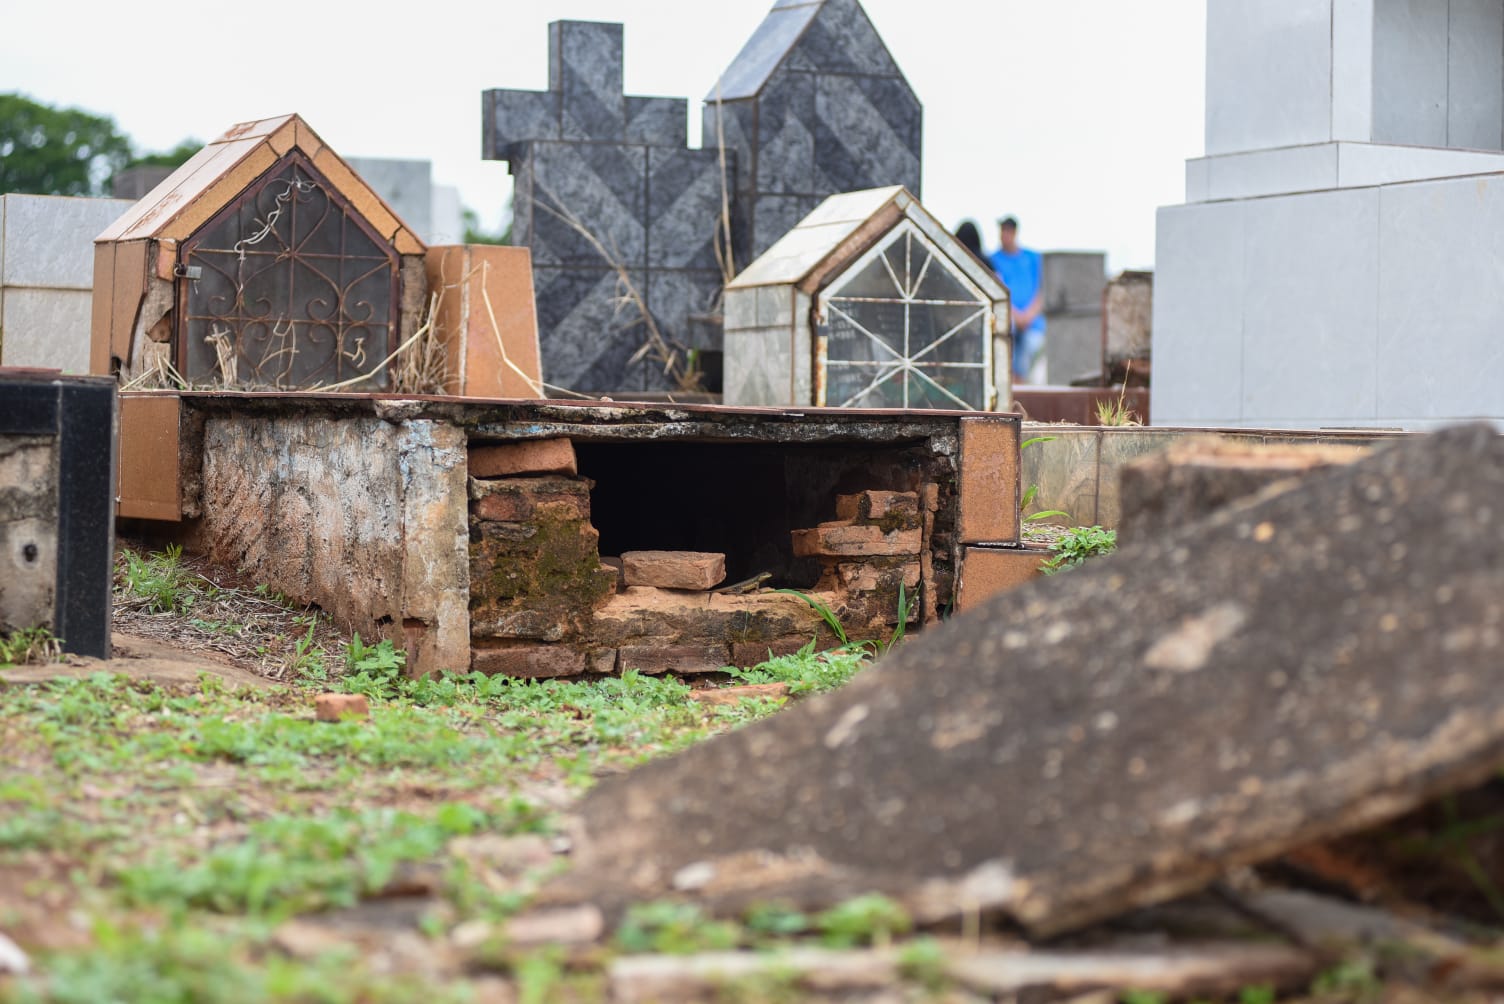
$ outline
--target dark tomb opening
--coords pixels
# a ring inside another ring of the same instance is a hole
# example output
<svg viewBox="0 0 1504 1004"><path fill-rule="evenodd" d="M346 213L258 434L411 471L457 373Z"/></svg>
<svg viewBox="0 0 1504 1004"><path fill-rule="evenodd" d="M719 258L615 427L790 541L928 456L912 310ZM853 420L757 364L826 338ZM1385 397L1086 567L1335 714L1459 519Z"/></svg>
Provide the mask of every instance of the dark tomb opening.
<svg viewBox="0 0 1504 1004"><path fill-rule="evenodd" d="M600 534L600 554L609 557L636 550L693 550L725 553L728 585L769 571L768 586L806 589L815 585L821 571L816 560L794 558L790 533L836 519L836 496L868 490L917 491L929 453L922 443L906 448L885 444L879 449L859 443L792 445L705 443L594 443L575 441L579 473L595 482L591 495L591 522Z"/></svg>

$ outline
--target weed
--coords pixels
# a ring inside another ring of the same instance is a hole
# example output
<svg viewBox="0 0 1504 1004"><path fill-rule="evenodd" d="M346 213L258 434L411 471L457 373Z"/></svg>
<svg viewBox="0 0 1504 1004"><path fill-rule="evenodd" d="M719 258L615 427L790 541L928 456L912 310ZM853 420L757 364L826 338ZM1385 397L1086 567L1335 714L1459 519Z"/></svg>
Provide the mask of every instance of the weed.
<svg viewBox="0 0 1504 1004"><path fill-rule="evenodd" d="M1044 574L1054 574L1065 569L1079 565L1091 558L1111 554L1116 548L1116 531L1104 529L1100 526L1070 528L1055 544L1053 556L1041 565Z"/></svg>
<svg viewBox="0 0 1504 1004"><path fill-rule="evenodd" d="M844 648L850 645L846 632L838 617L828 605L816 597L795 589L778 589L777 592L797 597L807 603L821 618L829 628L838 641L840 647Z"/></svg>
<svg viewBox="0 0 1504 1004"><path fill-rule="evenodd" d="M897 607L897 622L895 628L886 642L877 642L877 654L881 655L885 654L904 639L910 614L910 605L904 585L900 583L898 588Z"/></svg>
<svg viewBox="0 0 1504 1004"><path fill-rule="evenodd" d="M841 686L866 665L871 653L862 648L845 648L816 653L813 640L800 651L791 655L773 658L751 669L727 669L732 676L747 684L786 683L794 695L827 691Z"/></svg>
<svg viewBox="0 0 1504 1004"><path fill-rule="evenodd" d="M0 667L57 661L61 656L61 640L54 637L45 626L17 630L8 634L0 633Z"/></svg>
<svg viewBox="0 0 1504 1004"><path fill-rule="evenodd" d="M93 947L79 954L56 954L42 960L42 974L16 984L14 1000L31 1004L95 1004L102 1001L148 1001L169 1004L234 1004L245 1001L296 1002L316 1000L328 1004L371 1004L420 999L436 1003L459 1000L456 993L405 979L367 973L345 952L326 953L311 960L294 960L261 951L260 939L252 933L224 932L181 921L159 930L101 922L94 927Z"/></svg>
<svg viewBox="0 0 1504 1004"><path fill-rule="evenodd" d="M350 906L363 896L379 892L392 881L401 863L430 860L441 853L452 837L470 835L487 826L505 826L505 820L466 803L446 803L427 818L386 808L361 811L339 810L324 818L276 816L254 824L245 840L215 848L194 862L162 859L121 870L117 876L124 899L134 905L197 909L275 918L331 906Z"/></svg>
<svg viewBox="0 0 1504 1004"><path fill-rule="evenodd" d="M744 926L751 935L771 938L787 938L803 933L811 928L812 923L807 914L780 903L754 904L743 917Z"/></svg>
<svg viewBox="0 0 1504 1004"><path fill-rule="evenodd" d="M381 699L393 697L400 691L406 657L405 652L397 650L390 639L384 639L375 646L364 645L356 632L346 649L345 658L347 674L341 682L341 688L347 692L364 694L370 697Z"/></svg>
<svg viewBox="0 0 1504 1004"><path fill-rule="evenodd" d="M838 617L828 604L817 597L795 589L779 589L774 591L800 598L816 611L838 641L838 649L859 648L868 647L877 655L882 655L903 640L911 611L911 605L904 586L900 582L897 595L896 627L887 640L875 639L852 643Z"/></svg>
<svg viewBox="0 0 1504 1004"><path fill-rule="evenodd" d="M894 935L905 933L912 928L912 920L902 906L886 896L872 893L850 899L817 916L814 923L827 947L847 948L868 944L886 948Z"/></svg>
<svg viewBox="0 0 1504 1004"><path fill-rule="evenodd" d="M724 950L736 947L740 939L740 932L735 924L709 920L698 905L668 901L657 901L629 906L616 934L616 943L628 953L645 953L688 954L701 951Z"/></svg>
<svg viewBox="0 0 1504 1004"><path fill-rule="evenodd" d="M127 602L132 606L142 608L148 613L183 613L193 606L199 592L194 582L195 576L182 566L182 546L169 544L163 552L144 556L129 549L121 550L121 564L117 566L117 578L130 598Z"/></svg>
<svg viewBox="0 0 1504 1004"><path fill-rule="evenodd" d="M1117 401L1097 401L1095 407L1096 416L1099 425L1116 427L1137 426L1141 424L1133 411L1126 406L1126 393L1133 363L1129 362L1125 370Z"/></svg>
<svg viewBox="0 0 1504 1004"><path fill-rule="evenodd" d="M1127 990L1120 995L1120 1004L1168 1004L1169 999L1167 995L1159 991Z"/></svg>
<svg viewBox="0 0 1504 1004"><path fill-rule="evenodd" d="M938 994L948 982L945 972L946 951L932 938L921 937L903 946L899 954L899 969L904 978L919 984L932 994Z"/></svg>
<svg viewBox="0 0 1504 1004"><path fill-rule="evenodd" d="M1319 995L1342 995L1344 1000L1368 1000L1376 997L1382 992L1383 986L1375 971L1371 960L1364 958L1357 958L1341 962L1318 975L1311 987L1313 993Z"/></svg>
<svg viewBox="0 0 1504 1004"><path fill-rule="evenodd" d="M1057 517L1068 517L1067 513L1057 510L1046 510L1021 517L1024 523L1040 522ZM1025 512L1033 503L1038 493L1039 488L1038 484L1032 484L1024 491L1020 503L1020 513ZM1025 440L1020 447L1020 453L1031 446L1053 441L1058 437L1048 436L1037 436Z"/></svg>

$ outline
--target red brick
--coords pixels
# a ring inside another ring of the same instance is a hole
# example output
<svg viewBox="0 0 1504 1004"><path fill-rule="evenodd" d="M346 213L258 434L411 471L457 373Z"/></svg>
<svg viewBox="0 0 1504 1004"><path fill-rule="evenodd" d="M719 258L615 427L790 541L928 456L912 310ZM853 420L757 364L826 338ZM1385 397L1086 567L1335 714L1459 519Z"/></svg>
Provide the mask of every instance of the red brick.
<svg viewBox="0 0 1504 1004"><path fill-rule="evenodd" d="M1016 588L1041 575L1040 566L1051 556L1048 550L1028 548L988 548L966 547L964 551L956 606L958 611L974 609L996 594Z"/></svg>
<svg viewBox="0 0 1504 1004"><path fill-rule="evenodd" d="M725 644L711 645L696 645L642 646L625 646L620 649L617 662L619 671L635 669L648 674L674 673L684 675L721 671L730 665L728 648Z"/></svg>
<svg viewBox="0 0 1504 1004"><path fill-rule="evenodd" d="M621 557L625 582L629 586L650 586L659 588L689 590L704 590L713 588L726 578L725 555L720 553L680 551L634 551L624 553Z"/></svg>
<svg viewBox="0 0 1504 1004"><path fill-rule="evenodd" d="M575 452L569 438L471 446L469 452L469 473L471 477L482 478L503 477L520 474L554 474L574 476L578 473Z"/></svg>
<svg viewBox="0 0 1504 1004"><path fill-rule="evenodd" d="M731 645L731 665L743 668L753 667L769 660L770 658L794 654L802 649L812 641L812 635L781 638L762 642L736 642Z"/></svg>
<svg viewBox="0 0 1504 1004"><path fill-rule="evenodd" d="M542 477L476 481L471 484L472 514L479 519L501 522L528 522L536 516L540 506L549 506L551 512L569 519L588 520L590 515L589 482L558 477Z"/></svg>
<svg viewBox="0 0 1504 1004"><path fill-rule="evenodd" d="M587 670L587 658L585 653L562 645L539 644L496 647L472 647L471 669L475 671L493 675L503 675L524 678L548 678L579 675Z"/></svg>
<svg viewBox="0 0 1504 1004"><path fill-rule="evenodd" d="M886 533L879 526L857 526L845 524L826 524L816 528L792 531L793 552L798 557L817 556L847 557L917 555L921 548L921 531L917 529L896 530Z"/></svg>
<svg viewBox="0 0 1504 1004"><path fill-rule="evenodd" d="M835 566L837 579L845 590L851 592L870 592L897 587L894 583L895 573L892 563L842 562ZM918 586L921 574L921 564L918 560L902 564L902 583L909 590Z"/></svg>
<svg viewBox="0 0 1504 1004"><path fill-rule="evenodd" d="M337 722L345 718L369 718L369 707L367 699L364 695L356 694L326 693L318 695L315 699L316 720L323 722Z"/></svg>
<svg viewBox="0 0 1504 1004"><path fill-rule="evenodd" d="M1010 543L1019 540L1019 452L1018 425L1015 419L996 416L986 417L976 416L961 419L959 498L959 526L961 543Z"/></svg>
<svg viewBox="0 0 1504 1004"><path fill-rule="evenodd" d="M836 511L839 519L849 521L883 520L893 516L906 516L917 517L919 510L919 495L913 492L877 491L865 491L852 495L837 496Z"/></svg>

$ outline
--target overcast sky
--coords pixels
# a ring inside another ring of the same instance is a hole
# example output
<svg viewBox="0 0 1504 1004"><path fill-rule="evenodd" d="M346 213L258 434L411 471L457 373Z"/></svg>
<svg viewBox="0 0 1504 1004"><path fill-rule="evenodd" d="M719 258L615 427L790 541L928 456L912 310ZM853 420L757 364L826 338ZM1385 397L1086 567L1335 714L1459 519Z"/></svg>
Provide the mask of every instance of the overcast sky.
<svg viewBox="0 0 1504 1004"><path fill-rule="evenodd" d="M206 141L236 122L298 111L341 154L430 159L436 182L459 185L463 200L491 224L499 222L511 186L504 164L480 160L480 92L488 87L543 89L547 83L546 24L557 18L624 22L628 93L690 97L692 143L698 140L699 103L771 6L771 0L520 0L332 3L327 0L264 0L243 4L182 4L151 8L112 0L7 3L0 43L0 88L111 115L140 146L166 150L188 135ZM1183 201L1183 161L1202 153L1205 0L991 0L862 0L925 108L923 203L951 227L968 215L986 221L985 241L996 240L990 221L1005 212L1019 215L1025 243L1044 249L1105 249L1113 269L1153 265L1155 207Z"/></svg>

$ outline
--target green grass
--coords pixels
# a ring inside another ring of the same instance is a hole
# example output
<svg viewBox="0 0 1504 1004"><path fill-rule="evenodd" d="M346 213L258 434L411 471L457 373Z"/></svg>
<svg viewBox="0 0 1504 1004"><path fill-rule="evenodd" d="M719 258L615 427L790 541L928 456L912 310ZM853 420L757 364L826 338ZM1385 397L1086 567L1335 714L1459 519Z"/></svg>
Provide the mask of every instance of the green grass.
<svg viewBox="0 0 1504 1004"><path fill-rule="evenodd" d="M31 948L38 975L0 986L0 1001L445 1000L464 987L463 973L451 973L450 986L424 987L366 972L353 950L294 961L269 940L279 923L344 910L419 880L432 903L418 935L442 943L456 923L498 922L526 904L536 879L499 878L490 861L464 850L465 842L547 833L558 824L534 792L557 789L569 800L603 774L679 750L777 711L782 701L746 699L734 707L706 707L677 679L631 672L594 682L531 681L469 673L407 679L404 654L389 641L339 640L317 612L292 609L272 590L220 586L186 563L178 549L150 555L126 549L116 562L117 613L161 619L284 667L284 685L235 690L207 673L196 687L164 687L106 674L0 690L0 742L8 754L0 773L0 928L10 935L54 915L89 918L88 947L61 950ZM647 904L613 945L763 944L779 935L688 914L681 907ZM785 682L797 694L840 686L871 660L868 646L818 653L811 647L737 674L747 682ZM507 960L520 999L549 1000L564 986L598 1000L598 975L575 972L546 951ZM311 696L326 689L366 694L371 716L332 724L314 721ZM7 898L6 874L34 874L27 887L63 898L40 915ZM814 920L802 920L801 930L818 937Z"/></svg>
<svg viewBox="0 0 1504 1004"><path fill-rule="evenodd" d="M1049 575L1080 565L1092 558L1111 554L1116 548L1116 531L1105 529L1099 526L1069 528L1054 544L1052 557L1046 560L1041 567L1045 575Z"/></svg>
<svg viewBox="0 0 1504 1004"><path fill-rule="evenodd" d="M55 661L60 658L62 641L54 637L48 628L34 627L0 634L0 668Z"/></svg>
<svg viewBox="0 0 1504 1004"><path fill-rule="evenodd" d="M54 954L43 960L45 973L0 990L0 1000L22 1004L104 1004L117 1001L147 1004L242 1004L249 1001L336 1004L396 1004L415 1000L443 1004L470 999L461 988L444 988L416 978L372 973L357 962L354 951L331 951L311 959L297 960L280 955L266 944L266 936L235 926L219 929L181 920L156 928L101 922L92 931L93 948L88 952Z"/></svg>
<svg viewBox="0 0 1504 1004"><path fill-rule="evenodd" d="M458 838L548 832L555 822L528 793L541 783L586 788L601 774L675 751L775 711L780 702L747 700L740 707L705 709L679 680L636 673L590 682L518 680L474 674L405 679L389 646L352 643L343 654L324 653L310 679L288 687L235 690L206 675L197 688L167 688L106 674L0 690L0 735L6 744L7 766L0 770L0 874L62 857L64 872L41 883L72 898L74 915L93 918L88 949L33 953L39 976L0 989L0 1001L151 1000L414 1000L411 984L376 977L333 959L293 962L269 947L268 934L280 921L358 905L416 868L434 892L433 937L470 917L498 921L526 904L531 884L497 881L487 864L454 852ZM778 678L805 692L835 687L865 664L862 654L809 652L749 670L751 678ZM328 686L371 692L370 719L319 724L311 715L311 695ZM519 960L516 986L545 996L557 985L546 957ZM680 937L670 917L643 917L644 937L666 943ZM327 665L343 665L350 675L329 678ZM713 943L713 926L692 936ZM0 920L10 914L0 885ZM443 1001L447 989L422 995Z"/></svg>
<svg viewBox="0 0 1504 1004"><path fill-rule="evenodd" d="M451 839L483 832L509 834L542 827L541 814L524 802L487 810L465 802L444 803L424 815L385 808L358 810L339 808L323 817L276 816L254 823L245 837L197 855L156 854L150 863L124 868L115 877L122 900L130 906L166 907L176 911L192 908L233 915L279 919L303 912L351 905L388 887L402 865L441 859Z"/></svg>

